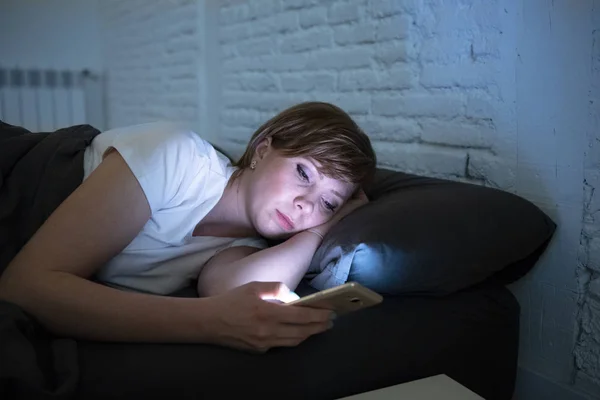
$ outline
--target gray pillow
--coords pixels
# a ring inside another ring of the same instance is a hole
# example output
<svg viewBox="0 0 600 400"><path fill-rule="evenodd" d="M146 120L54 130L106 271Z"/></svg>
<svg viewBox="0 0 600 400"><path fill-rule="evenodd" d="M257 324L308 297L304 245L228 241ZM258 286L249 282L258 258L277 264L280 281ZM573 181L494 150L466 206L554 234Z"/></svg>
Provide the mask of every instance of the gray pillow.
<svg viewBox="0 0 600 400"><path fill-rule="evenodd" d="M491 278L507 283L514 281L531 269L546 247L556 228L555 223L534 204L516 195L496 189L466 183L423 177L379 168L373 182L364 188L371 202L356 210L332 228L313 257L310 270L317 271L342 263L351 265L347 281L356 281L383 294L418 294L441 295L457 291Z"/></svg>

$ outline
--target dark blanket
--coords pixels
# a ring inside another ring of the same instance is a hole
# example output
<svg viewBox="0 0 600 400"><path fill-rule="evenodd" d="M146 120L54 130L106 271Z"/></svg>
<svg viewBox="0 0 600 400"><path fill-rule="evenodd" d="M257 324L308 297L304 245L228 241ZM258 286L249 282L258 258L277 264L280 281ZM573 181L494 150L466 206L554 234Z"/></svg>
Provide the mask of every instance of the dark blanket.
<svg viewBox="0 0 600 400"><path fill-rule="evenodd" d="M88 125L78 125L51 132L30 132L23 128L0 122L0 274L5 271L6 266L48 217L83 180L83 162L84 150L100 131ZM78 378L78 369L76 341L67 339L53 338L29 315L17 306L0 300L0 399L64 399L74 394Z"/></svg>

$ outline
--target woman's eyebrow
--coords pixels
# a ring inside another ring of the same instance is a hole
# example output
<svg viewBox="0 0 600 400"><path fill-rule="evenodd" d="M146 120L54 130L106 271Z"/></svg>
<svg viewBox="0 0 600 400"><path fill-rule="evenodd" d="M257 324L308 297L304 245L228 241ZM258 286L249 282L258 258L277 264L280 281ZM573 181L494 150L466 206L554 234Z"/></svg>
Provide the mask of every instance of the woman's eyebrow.
<svg viewBox="0 0 600 400"><path fill-rule="evenodd" d="M338 196L339 198L343 200L344 198L339 192L334 189L331 189L331 192Z"/></svg>

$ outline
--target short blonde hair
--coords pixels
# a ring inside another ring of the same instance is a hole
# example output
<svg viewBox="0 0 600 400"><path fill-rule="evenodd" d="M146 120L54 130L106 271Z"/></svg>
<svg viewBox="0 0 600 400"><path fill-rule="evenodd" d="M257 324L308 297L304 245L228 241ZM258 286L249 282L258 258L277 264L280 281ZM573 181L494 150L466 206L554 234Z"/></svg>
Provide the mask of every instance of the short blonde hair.
<svg viewBox="0 0 600 400"><path fill-rule="evenodd" d="M323 102L304 102L291 107L281 112L266 122L258 128L251 138L244 153L235 165L241 170L250 166L258 144L266 138L271 138L271 145L284 156L291 157L306 157L314 159L320 166L320 172L331 178L354 184L363 184L373 176L376 166L376 157L369 138L359 127L345 111L335 105Z"/></svg>

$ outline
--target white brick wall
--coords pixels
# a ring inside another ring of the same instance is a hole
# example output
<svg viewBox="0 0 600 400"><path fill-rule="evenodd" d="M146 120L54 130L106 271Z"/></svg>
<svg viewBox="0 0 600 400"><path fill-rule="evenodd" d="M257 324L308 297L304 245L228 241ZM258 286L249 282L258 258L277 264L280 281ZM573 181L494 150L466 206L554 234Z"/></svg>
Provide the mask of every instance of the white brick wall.
<svg viewBox="0 0 600 400"><path fill-rule="evenodd" d="M118 1L114 0L99 1L104 39L103 51L108 80L107 85L108 123L110 127L147 122L159 119L176 119L195 122L198 118L198 108L199 90L198 71L199 50L197 18L197 1L191 0L150 1L140 0Z"/></svg>
<svg viewBox="0 0 600 400"><path fill-rule="evenodd" d="M489 164L504 166L509 172L504 176L494 175L494 183L509 188L514 186L514 175L503 159L515 159L514 148L499 154L494 144L499 117L493 113L498 104L507 102L500 94L494 72L499 68L498 31L501 9L474 5L469 13L478 17L447 23L438 17L445 12L454 12L451 5L444 10L423 5L415 1L302 1L238 2L221 8L219 12L221 55L223 62L222 86L223 106L221 112L223 146L236 153L242 150L241 144L266 119L291 104L310 99L331 101L346 109L374 139L382 165L427 174L484 182L487 176L479 172ZM480 164L473 168L467 165L472 158ZM489 26L477 23L484 18ZM461 36L462 31L469 31L468 37Z"/></svg>
<svg viewBox="0 0 600 400"><path fill-rule="evenodd" d="M600 251L600 219L597 214L600 207L600 198L598 194L600 189L600 35L600 29L595 29L592 36L591 67L591 84L589 90L588 108L591 121L587 135L587 149L584 162L585 169L584 176L584 206L583 227L580 240L579 263L579 269L580 283L587 289L581 297L582 306L579 316L580 325L579 336L575 349L575 359L578 369L577 378L587 390L600 392ZM592 13L592 24L595 28L600 27L600 5L596 5Z"/></svg>

